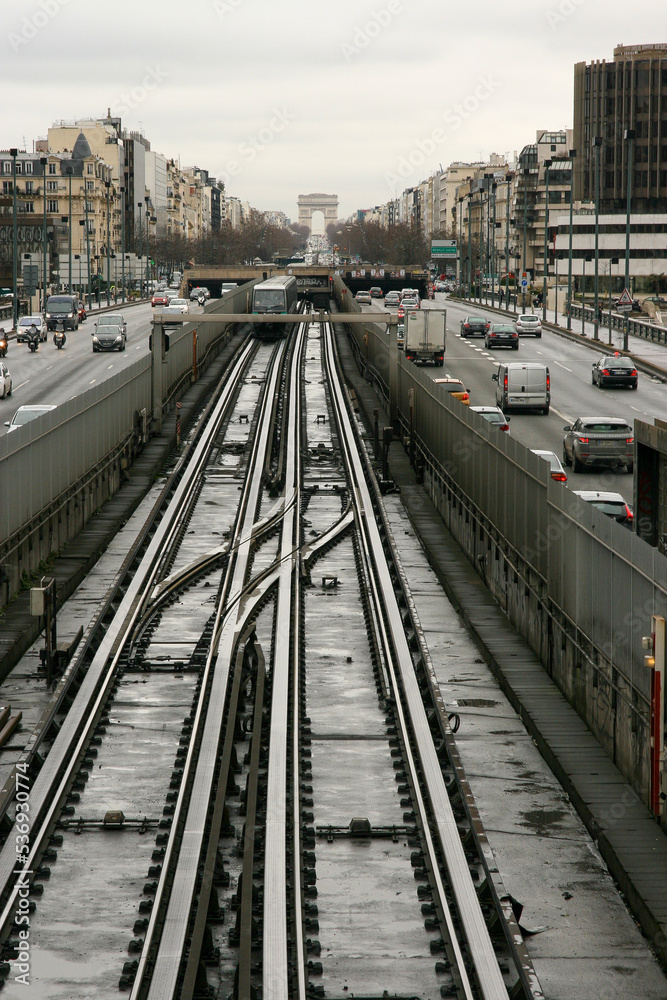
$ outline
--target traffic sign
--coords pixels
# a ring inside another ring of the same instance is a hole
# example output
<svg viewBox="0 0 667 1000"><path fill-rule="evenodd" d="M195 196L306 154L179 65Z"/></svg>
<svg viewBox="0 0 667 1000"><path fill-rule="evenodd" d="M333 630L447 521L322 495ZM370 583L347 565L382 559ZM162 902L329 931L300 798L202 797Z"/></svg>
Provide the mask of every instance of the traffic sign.
<svg viewBox="0 0 667 1000"><path fill-rule="evenodd" d="M457 257L457 245L456 240L431 240L431 258L447 256L452 257Z"/></svg>
<svg viewBox="0 0 667 1000"><path fill-rule="evenodd" d="M619 299L616 307L618 311L624 312L632 310L633 301L628 289L625 288Z"/></svg>

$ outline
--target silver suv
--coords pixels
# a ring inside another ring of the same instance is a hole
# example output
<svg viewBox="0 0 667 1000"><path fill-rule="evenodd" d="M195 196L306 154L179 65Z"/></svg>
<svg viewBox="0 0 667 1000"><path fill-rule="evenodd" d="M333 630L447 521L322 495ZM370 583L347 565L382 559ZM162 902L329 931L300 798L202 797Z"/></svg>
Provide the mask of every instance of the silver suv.
<svg viewBox="0 0 667 1000"><path fill-rule="evenodd" d="M583 471L585 467L617 467L624 466L632 474L634 459L634 431L623 418L613 417L580 417L572 426L567 425L563 428L565 432L563 440L563 461L565 465L571 464L575 473Z"/></svg>

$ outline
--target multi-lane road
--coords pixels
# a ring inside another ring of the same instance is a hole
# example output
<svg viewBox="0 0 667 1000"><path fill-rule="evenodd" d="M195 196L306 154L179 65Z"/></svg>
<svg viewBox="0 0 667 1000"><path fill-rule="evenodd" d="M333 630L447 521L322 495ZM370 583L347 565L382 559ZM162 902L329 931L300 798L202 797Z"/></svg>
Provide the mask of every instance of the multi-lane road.
<svg viewBox="0 0 667 1000"><path fill-rule="evenodd" d="M99 382L125 368L148 351L148 342L152 310L150 303L134 306L119 306L111 311L124 314L127 324L127 339L125 352L93 352L91 336L94 331L97 312L89 315L76 331L67 332L66 346L60 351L54 346L51 333L46 342L41 343L37 351L31 352L27 344L10 341L8 354L5 360L11 372L13 385L12 396L0 401L0 435L8 432L3 422L10 420L16 409L22 404L60 404L80 394ZM199 313L202 308L192 304L190 312Z"/></svg>
<svg viewBox="0 0 667 1000"><path fill-rule="evenodd" d="M460 321L467 315L485 316L493 322L503 322L499 312L453 301L442 293L436 293L435 300L422 302L423 308L443 308L447 310L447 337L444 369L433 369L434 377L450 374L463 380L471 396L471 405L495 405L495 383L492 376L502 361L533 361L548 365L551 377L551 406L549 415L511 413L510 434L529 448L551 450L562 458L563 427L581 416L621 416L632 426L635 418L651 422L656 417L667 420L667 389L664 383L652 376L640 373L638 389L601 389L591 384L591 364L605 352L598 353L585 346L569 340L545 328L540 339L529 336L521 337L519 352L503 349L487 350L483 338L460 338ZM575 474L568 468L568 489L611 490L619 492L631 503L633 498L633 476L619 470L598 470ZM385 307L374 303L367 311Z"/></svg>

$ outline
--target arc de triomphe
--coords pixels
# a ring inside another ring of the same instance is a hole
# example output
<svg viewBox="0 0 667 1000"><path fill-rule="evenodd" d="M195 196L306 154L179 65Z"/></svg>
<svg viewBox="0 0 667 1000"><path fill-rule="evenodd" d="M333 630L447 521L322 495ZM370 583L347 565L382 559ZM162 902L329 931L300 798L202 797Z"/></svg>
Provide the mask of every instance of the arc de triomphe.
<svg viewBox="0 0 667 1000"><path fill-rule="evenodd" d="M312 193L298 196L298 224L307 226L312 234L312 216L314 211L321 211L324 216L324 233L329 222L336 223L338 218L338 196L321 193Z"/></svg>

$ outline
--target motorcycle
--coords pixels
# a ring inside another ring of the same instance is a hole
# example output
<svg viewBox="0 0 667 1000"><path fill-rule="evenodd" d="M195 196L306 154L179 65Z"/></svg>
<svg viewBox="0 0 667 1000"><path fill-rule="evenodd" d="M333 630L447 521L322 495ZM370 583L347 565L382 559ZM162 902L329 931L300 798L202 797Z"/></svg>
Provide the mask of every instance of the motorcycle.
<svg viewBox="0 0 667 1000"><path fill-rule="evenodd" d="M36 327L32 326L28 334L27 333L28 344L30 351L35 352L39 345L39 340L40 338L39 333Z"/></svg>
<svg viewBox="0 0 667 1000"><path fill-rule="evenodd" d="M8 345L8 340L3 328L0 328L0 357L4 357L7 355Z"/></svg>
<svg viewBox="0 0 667 1000"><path fill-rule="evenodd" d="M61 327L54 332L53 342L57 349L61 349L65 345L66 341L66 336L64 331Z"/></svg>

